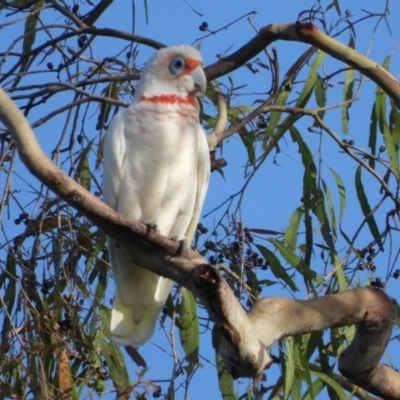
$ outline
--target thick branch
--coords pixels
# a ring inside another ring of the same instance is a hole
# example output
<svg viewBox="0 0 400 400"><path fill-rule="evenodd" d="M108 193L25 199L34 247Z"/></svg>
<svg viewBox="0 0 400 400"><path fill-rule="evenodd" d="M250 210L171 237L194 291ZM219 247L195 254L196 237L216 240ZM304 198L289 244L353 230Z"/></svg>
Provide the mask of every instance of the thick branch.
<svg viewBox="0 0 400 400"><path fill-rule="evenodd" d="M322 50L333 57L342 61L353 67L368 77L384 90L393 100L400 109L400 85L396 78L374 61L332 38L322 32L311 23L295 22L297 23L274 24L261 28L255 37L230 56L222 59L210 66L206 67L206 73L208 80L215 79L232 71L242 66L258 54L273 42L278 40L293 41L308 43Z"/></svg>
<svg viewBox="0 0 400 400"><path fill-rule="evenodd" d="M351 344L339 357L339 369L349 380L371 392L386 399L400 399L400 375L394 370L379 363L389 341L392 330L394 313L392 300L381 290L370 288L360 288L306 301L301 301L284 298L268 298L259 300L250 311L248 316L259 339L269 348L277 341L285 337L323 330L332 327L339 327L356 324L355 338Z"/></svg>

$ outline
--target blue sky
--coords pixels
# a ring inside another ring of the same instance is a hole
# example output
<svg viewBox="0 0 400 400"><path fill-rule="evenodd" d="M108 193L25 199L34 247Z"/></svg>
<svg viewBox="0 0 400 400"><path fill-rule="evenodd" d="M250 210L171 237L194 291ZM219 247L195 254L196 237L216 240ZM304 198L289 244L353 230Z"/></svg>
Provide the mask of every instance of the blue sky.
<svg viewBox="0 0 400 400"><path fill-rule="evenodd" d="M149 21L145 22L144 1L138 0L135 4L135 34L158 40L168 45L181 44L201 44L201 51L206 65L216 62L218 54L230 54L254 36L254 29L245 18L226 29L199 41L205 34L197 28L205 20L211 30L217 30L248 13L256 11L252 21L257 28L273 23L295 22L300 12L315 5L316 1L283 0L279 2L268 0L237 0L205 1L161 0L148 1ZM241 217L246 227L282 230L287 226L290 215L300 204L302 181L304 172L299 154L288 136L281 144L281 152L274 161L271 155L256 175L245 194L241 208ZM345 157L328 137L310 133L307 129L313 122L305 117L297 126L306 139L317 160L320 153L323 165L323 178L332 186L334 181L327 167L333 168L344 180L348 195L343 227L351 236L362 220L354 190L354 177L356 165ZM377 27L373 37L372 32L377 23L377 19L366 21L356 26L356 49L381 64L386 56L392 55L390 69L393 75L398 76L400 69L400 59L396 49L396 39L400 38L398 19L400 12L400 3L392 2L388 20L391 32L383 20ZM225 143L221 155L228 160L228 166L224 170L225 179L216 173L212 175L210 187L203 213L208 213L228 197L242 188L245 181L246 152L240 140L234 136ZM201 351L203 367L195 374L189 390L189 398L193 400L220 398L215 367L215 358L211 343L211 331L202 334ZM169 379L173 362L171 351L164 332L160 329L149 344L139 350L149 365L145 379ZM362 147L367 147L371 109L376 85L367 81L363 85L361 98L352 105L349 137ZM246 85L242 90L244 94L235 98L234 105L251 104L270 88L269 73L262 71L254 75L244 66L230 75L236 87ZM96 23L96 27L108 27L132 32L132 5L129 1L116 0L105 15ZM308 46L299 43L277 42L272 45L277 48L282 75ZM385 1L370 2L343 0L339 2L343 13L348 8L357 18L366 14L361 12L361 8L376 12L383 12ZM58 136L56 120L48 126L37 129L38 138L47 152L53 148ZM341 109L327 113L325 120L341 138ZM95 54L98 58L119 52L114 42L105 40ZM267 296L281 295L290 296L289 292L276 285L261 294ZM342 89L339 85L328 97L328 105L341 102ZM344 65L327 57L323 67L327 74ZM137 65L141 66L154 51L140 46ZM221 216L221 211L212 214L202 222L211 229ZM278 367L274 365L268 373L267 385L272 385L277 378ZM372 240L366 227L358 240L361 246ZM313 267L320 273L325 273L317 254L313 259ZM249 381L242 379L236 384L241 395L244 391ZM376 193L378 185L373 181L368 181L367 192ZM333 200L338 214L339 194L332 189ZM394 295L397 282L392 279L389 284L389 293ZM388 252L377 259L382 266L387 264ZM337 39L348 44L349 34L348 30ZM364 272L359 275L360 284L365 285L368 273ZM337 16L333 9L328 15L328 22L336 20ZM132 364L131 369L132 380L140 369ZM23 167L19 165L17 170L31 181ZM9 235L20 233L17 228L9 227ZM184 392L182 388L176 395L177 400L183 398ZM93 128L93 120L84 128L88 132ZM386 268L382 267L380 274L385 281ZM111 287L106 296L106 304L112 295ZM165 394L168 383L160 383ZM393 244L394 249L399 247L398 237ZM321 1L322 6L326 7L331 1ZM335 82L340 83L344 76L338 76ZM110 399L115 397L110 392L105 398ZM265 55L259 55L262 62L266 61ZM264 278L272 279L267 270ZM4 175L0 175L0 182L3 186ZM119 43L121 51L127 43ZM177 344L180 357L184 353ZM219 81L227 84L227 77ZM306 75L300 75L298 79L304 79ZM304 298L304 292L297 297ZM33 113L32 118L40 118ZM322 153L317 152L321 145ZM316 105L312 100L310 107Z"/></svg>

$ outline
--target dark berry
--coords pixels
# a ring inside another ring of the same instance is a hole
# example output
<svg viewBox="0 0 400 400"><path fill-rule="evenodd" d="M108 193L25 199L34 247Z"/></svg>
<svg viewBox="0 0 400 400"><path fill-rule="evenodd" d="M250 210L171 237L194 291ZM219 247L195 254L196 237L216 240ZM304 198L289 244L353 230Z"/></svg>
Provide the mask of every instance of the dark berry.
<svg viewBox="0 0 400 400"><path fill-rule="evenodd" d="M79 48L80 48L84 47L85 43L86 43L87 39L86 35L82 35L80 36L79 36L78 40L78 44Z"/></svg>
<svg viewBox="0 0 400 400"><path fill-rule="evenodd" d="M261 129L265 129L267 126L265 120L262 116L259 116L258 120L257 124L258 122L258 128Z"/></svg>
<svg viewBox="0 0 400 400"><path fill-rule="evenodd" d="M239 252L240 250L240 246L239 242L234 242L232 245L232 247L235 252Z"/></svg>
<svg viewBox="0 0 400 400"><path fill-rule="evenodd" d="M200 231L202 234L206 234L208 232L208 228L203 226L200 230Z"/></svg>
<svg viewBox="0 0 400 400"><path fill-rule="evenodd" d="M204 32L205 31L208 29L208 24L205 20L199 27L199 30Z"/></svg>
<svg viewBox="0 0 400 400"><path fill-rule="evenodd" d="M369 247L368 251L370 255L373 255L375 252L375 248L376 247L373 246Z"/></svg>
<svg viewBox="0 0 400 400"><path fill-rule="evenodd" d="M204 247L207 249L212 249L216 247L216 244L214 242L210 241L206 241L204 244Z"/></svg>

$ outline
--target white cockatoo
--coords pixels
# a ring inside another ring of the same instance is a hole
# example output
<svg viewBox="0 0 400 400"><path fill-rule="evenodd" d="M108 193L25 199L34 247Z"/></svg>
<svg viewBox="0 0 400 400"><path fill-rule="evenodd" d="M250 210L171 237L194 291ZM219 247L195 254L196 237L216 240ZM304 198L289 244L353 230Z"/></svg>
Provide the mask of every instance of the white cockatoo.
<svg viewBox="0 0 400 400"><path fill-rule="evenodd" d="M195 49L186 45L164 48L153 55L147 63L135 92L134 103L114 117L107 130L104 148L104 172L103 193L105 203L118 212L132 219L155 225L161 234L191 243L193 239L207 189L210 171L209 151L205 134L199 122L199 108L196 97L199 92L205 92L206 82L201 54ZM108 238L109 253L116 286L111 319L112 338L120 345L141 345L150 339L154 331L157 319L173 285L172 281L157 275L133 263L112 239Z"/></svg>

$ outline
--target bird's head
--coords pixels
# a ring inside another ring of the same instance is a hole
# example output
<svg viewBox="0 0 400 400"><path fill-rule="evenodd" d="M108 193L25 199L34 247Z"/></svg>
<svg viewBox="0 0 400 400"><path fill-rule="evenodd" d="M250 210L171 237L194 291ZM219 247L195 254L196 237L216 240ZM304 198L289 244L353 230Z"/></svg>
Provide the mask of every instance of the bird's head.
<svg viewBox="0 0 400 400"><path fill-rule="evenodd" d="M190 46L185 45L169 47L161 49L151 57L147 63L136 91L135 96L139 102L142 97L149 98L164 96L177 96L181 98L189 98L193 99L200 92L204 94L206 90L206 79L203 68L203 63L201 55L197 50Z"/></svg>

